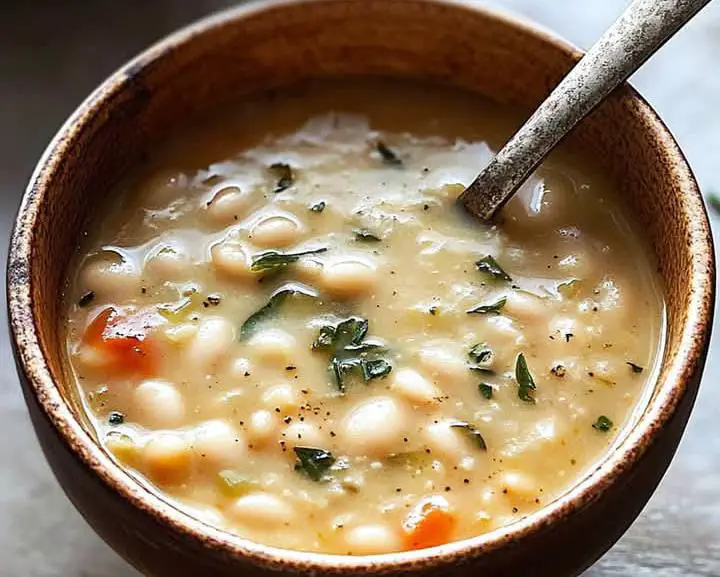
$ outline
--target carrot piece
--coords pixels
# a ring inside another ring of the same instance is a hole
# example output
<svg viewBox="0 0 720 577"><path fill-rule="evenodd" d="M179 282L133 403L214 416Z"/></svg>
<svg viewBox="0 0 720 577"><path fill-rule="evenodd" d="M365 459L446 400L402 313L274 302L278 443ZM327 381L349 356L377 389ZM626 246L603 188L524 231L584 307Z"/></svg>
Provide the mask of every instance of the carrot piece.
<svg viewBox="0 0 720 577"><path fill-rule="evenodd" d="M83 336L83 343L99 350L106 356L105 369L119 376L151 376L157 372L159 360L159 351L157 345L152 338L152 330L164 322L163 318L155 312L145 311L127 316L120 315L114 307L108 307L102 311L90 322Z"/></svg>
<svg viewBox="0 0 720 577"><path fill-rule="evenodd" d="M450 541L456 522L455 518L446 499L441 496L437 495L421 500L408 515L403 524L405 547L412 550L426 548L444 544Z"/></svg>

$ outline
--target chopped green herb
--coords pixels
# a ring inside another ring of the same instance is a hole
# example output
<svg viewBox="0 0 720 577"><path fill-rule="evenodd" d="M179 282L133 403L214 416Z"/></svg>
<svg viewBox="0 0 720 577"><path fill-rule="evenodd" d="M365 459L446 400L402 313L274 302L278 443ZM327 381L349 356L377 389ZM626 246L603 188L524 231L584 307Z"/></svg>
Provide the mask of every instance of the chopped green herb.
<svg viewBox="0 0 720 577"><path fill-rule="evenodd" d="M195 304L201 300L200 295L193 293L190 296L186 296L175 302L163 303L156 306L158 312L167 319L173 322L179 322L186 318L188 314L192 312Z"/></svg>
<svg viewBox="0 0 720 577"><path fill-rule="evenodd" d="M346 377L356 368L361 366L361 360L357 358L340 359L334 356L331 360L331 366L338 390L343 393L346 391Z"/></svg>
<svg viewBox="0 0 720 577"><path fill-rule="evenodd" d="M716 213L720 213L720 197L717 193L711 192L706 195L706 200L711 209L715 211Z"/></svg>
<svg viewBox="0 0 720 577"><path fill-rule="evenodd" d="M366 229L355 229L353 232L357 241L364 242L381 242L382 239L378 236L372 233Z"/></svg>
<svg viewBox="0 0 720 577"><path fill-rule="evenodd" d="M370 360L362 360L361 362L363 377L366 381L376 378L380 378L389 374L393 368L385 359Z"/></svg>
<svg viewBox="0 0 720 577"><path fill-rule="evenodd" d="M336 460L330 452L322 449L307 447L294 447L294 451L298 461L295 467L295 471L303 472L313 481L318 482L322 480L325 476L330 467L334 464Z"/></svg>
<svg viewBox="0 0 720 577"><path fill-rule="evenodd" d="M489 367L492 363L494 359L494 354L491 348L485 343L480 343L473 346L468 353L468 356L472 362L479 366Z"/></svg>
<svg viewBox="0 0 720 577"><path fill-rule="evenodd" d="M368 331L368 320L357 317L351 317L342 321L335 326L326 325L321 328L312 346L313 350L328 350L332 352L329 366L338 390L344 393L346 389L346 380L348 376L359 368L359 373L365 382L377 378L384 377L392 371L392 364L383 358L367 358L369 354L375 356L386 348L379 344L364 341Z"/></svg>
<svg viewBox="0 0 720 577"><path fill-rule="evenodd" d="M312 345L312 350L318 350L327 349L331 347L334 341L335 337L335 327L328 325L321 327L318 336L315 340Z"/></svg>
<svg viewBox="0 0 720 577"><path fill-rule="evenodd" d="M328 250L326 247L317 249L293 253L283 253L276 251L267 251L253 256L252 259L251 271L257 272L282 268L298 261L301 257L306 256L324 253Z"/></svg>
<svg viewBox="0 0 720 577"><path fill-rule="evenodd" d="M492 386L488 384L484 383L479 383L478 387L480 394L485 398L489 400L492 398L494 390Z"/></svg>
<svg viewBox="0 0 720 577"><path fill-rule="evenodd" d="M535 403L535 399L532 395L536 388L536 385L527 365L524 355L521 352L516 359L516 365L515 369L516 379L518 383L518 395L521 400L531 403Z"/></svg>
<svg viewBox="0 0 720 577"><path fill-rule="evenodd" d="M336 348L344 348L350 345L360 345L367 334L369 327L367 319L356 317L351 317L340 322L335 328Z"/></svg>
<svg viewBox="0 0 720 577"><path fill-rule="evenodd" d="M125 416L123 413L116 411L111 411L108 416L108 424L115 426L122 425L125 420Z"/></svg>
<svg viewBox="0 0 720 577"><path fill-rule="evenodd" d="M481 450L486 451L487 447L486 443L483 437L476 427L470 423L464 422L457 422L457 423L450 424L451 428L456 428L462 430L471 441Z"/></svg>
<svg viewBox="0 0 720 577"><path fill-rule="evenodd" d="M377 151L380 155L384 163L389 165L396 166L402 166L403 162L395 152L391 149L382 141L377 141L375 146Z"/></svg>
<svg viewBox="0 0 720 577"><path fill-rule="evenodd" d="M277 180L275 187L273 190L274 193L279 193L294 185L294 176L293 171L290 165L285 163L274 163L269 168L272 173L276 176Z"/></svg>
<svg viewBox="0 0 720 577"><path fill-rule="evenodd" d="M276 291L270 298L267 304L247 318L240 328L239 335L239 340L243 340L252 334L257 328L259 324L276 313L277 311L288 298L292 298L298 296L317 298L317 294L306 289L303 289L299 288L287 288Z"/></svg>
<svg viewBox="0 0 720 577"><path fill-rule="evenodd" d="M502 309L505 305L507 300L505 296L492 303L483 305L479 305L465 312L469 314L487 314L494 313L499 314Z"/></svg>
<svg viewBox="0 0 720 577"><path fill-rule="evenodd" d="M326 207L326 203L323 201L319 201L319 202L312 204L308 209L312 212L319 213L323 212Z"/></svg>
<svg viewBox="0 0 720 577"><path fill-rule="evenodd" d="M217 483L220 490L225 496L232 498L240 497L252 491L258 484L234 470L229 469L220 471L217 478Z"/></svg>
<svg viewBox="0 0 720 577"><path fill-rule="evenodd" d="M597 430L602 432L606 432L612 429L614 423L607 417L602 415L597 418L596 423L593 423L592 427Z"/></svg>
<svg viewBox="0 0 720 577"><path fill-rule="evenodd" d="M626 362L627 365L631 368L632 372L638 374L643 372L643 367L636 364L632 362Z"/></svg>
<svg viewBox="0 0 720 577"><path fill-rule="evenodd" d="M95 296L94 291L90 290L83 294L80 298L78 302L78 307L84 307L90 304L94 300Z"/></svg>
<svg viewBox="0 0 720 577"><path fill-rule="evenodd" d="M512 281L511 277L506 273L491 255L487 255L475 263L477 270L490 276L496 279L507 281Z"/></svg>

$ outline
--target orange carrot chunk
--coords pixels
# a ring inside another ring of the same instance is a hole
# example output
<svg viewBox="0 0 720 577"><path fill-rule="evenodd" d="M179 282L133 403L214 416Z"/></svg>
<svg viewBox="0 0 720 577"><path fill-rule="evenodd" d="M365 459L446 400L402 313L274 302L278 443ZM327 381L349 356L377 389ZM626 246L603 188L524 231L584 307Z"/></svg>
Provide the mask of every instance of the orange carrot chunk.
<svg viewBox="0 0 720 577"><path fill-rule="evenodd" d="M405 548L409 550L421 549L444 544L450 541L456 522L455 518L446 499L441 496L437 495L423 499L410 511L403 524Z"/></svg>
<svg viewBox="0 0 720 577"><path fill-rule="evenodd" d="M163 316L151 311L143 311L132 315L122 316L114 307L108 307L102 311L90 322L83 336L83 343L102 352L106 359L105 368L120 377L131 376L147 377L156 374L159 362L159 353L157 345L152 338L152 330L164 322Z"/></svg>

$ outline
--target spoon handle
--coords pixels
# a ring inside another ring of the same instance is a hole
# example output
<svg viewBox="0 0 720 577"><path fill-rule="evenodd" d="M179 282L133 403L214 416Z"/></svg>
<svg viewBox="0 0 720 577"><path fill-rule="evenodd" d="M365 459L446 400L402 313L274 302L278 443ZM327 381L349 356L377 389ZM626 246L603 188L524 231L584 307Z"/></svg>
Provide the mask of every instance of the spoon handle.
<svg viewBox="0 0 720 577"><path fill-rule="evenodd" d="M711 0L635 0L559 84L528 120L506 144L462 194L459 199L470 212L483 220L491 220L559 141L609 94L623 82L687 22Z"/></svg>

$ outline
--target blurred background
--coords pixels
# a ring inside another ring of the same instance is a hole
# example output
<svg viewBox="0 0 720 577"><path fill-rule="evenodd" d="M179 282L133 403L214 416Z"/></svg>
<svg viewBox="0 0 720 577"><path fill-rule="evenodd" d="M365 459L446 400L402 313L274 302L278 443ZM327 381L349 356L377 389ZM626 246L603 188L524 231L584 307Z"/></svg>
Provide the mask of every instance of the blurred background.
<svg viewBox="0 0 720 577"><path fill-rule="evenodd" d="M171 31L199 17L232 4L226 0L25 0L0 2L0 235L6 240L20 197L33 167L50 138L73 109L104 78L131 56ZM0 361L5 370L0 374L0 577L139 577L92 533L62 494L45 463L32 433L15 374L4 319L0 327ZM711 353L696 408L673 465L647 508L623 539L583 577L720 577L720 403L716 400L720 358ZM666 121L688 157L705 192L720 191L720 73L720 1L710 5L631 80ZM497 0L485 3L535 21L587 49L622 11L630 0ZM713 224L720 224L719 215L712 214Z"/></svg>

